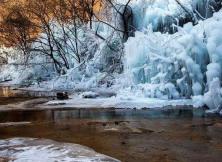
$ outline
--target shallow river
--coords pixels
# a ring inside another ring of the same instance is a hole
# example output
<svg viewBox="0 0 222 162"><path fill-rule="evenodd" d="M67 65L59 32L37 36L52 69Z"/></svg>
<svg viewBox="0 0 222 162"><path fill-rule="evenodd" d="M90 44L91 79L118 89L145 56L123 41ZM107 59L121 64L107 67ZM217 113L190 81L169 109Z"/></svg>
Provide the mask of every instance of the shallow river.
<svg viewBox="0 0 222 162"><path fill-rule="evenodd" d="M218 117L205 117L203 110L194 110L185 108L180 110L145 110L97 109L65 110L27 111L8 111L0 112L0 126L0 139L16 137L28 137L52 139L61 142L66 142L75 143L87 146L98 152L115 158L125 162L147 162L184 161L219 162L222 158L222 119Z"/></svg>

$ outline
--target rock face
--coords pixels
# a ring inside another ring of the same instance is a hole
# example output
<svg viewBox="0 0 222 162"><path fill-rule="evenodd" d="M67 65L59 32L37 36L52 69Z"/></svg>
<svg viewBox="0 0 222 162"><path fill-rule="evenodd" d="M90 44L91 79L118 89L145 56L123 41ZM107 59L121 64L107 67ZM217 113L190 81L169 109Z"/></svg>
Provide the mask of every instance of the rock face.
<svg viewBox="0 0 222 162"><path fill-rule="evenodd" d="M67 143L61 143L50 140L41 139L23 138L13 138L15 139L1 140L0 141L0 161L6 159L10 161L19 162L29 161L36 162L52 162L56 161L71 162L81 162L115 162L119 162L119 161L115 159L102 154L100 154L89 148L80 145Z"/></svg>

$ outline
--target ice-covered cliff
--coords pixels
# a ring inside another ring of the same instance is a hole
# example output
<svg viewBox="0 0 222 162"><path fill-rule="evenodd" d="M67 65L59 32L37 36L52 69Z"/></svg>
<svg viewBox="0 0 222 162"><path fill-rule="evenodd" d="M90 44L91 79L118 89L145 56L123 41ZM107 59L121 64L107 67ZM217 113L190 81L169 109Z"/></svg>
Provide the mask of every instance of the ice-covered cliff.
<svg viewBox="0 0 222 162"><path fill-rule="evenodd" d="M221 65L222 67L222 41L221 37L222 17L222 11L215 13L213 17L203 21L199 21L198 25L194 26L190 23L188 23L182 27L177 27L179 31L171 35L158 32L153 32L152 27L147 29L142 32L136 32L135 37L130 38L125 44L124 71L127 83L132 87L130 91L136 91L139 95L147 97L166 98L170 99L175 98L190 98L193 96L197 96L204 95L203 100L211 108L217 108L221 106L221 88L220 88L222 76Z"/></svg>

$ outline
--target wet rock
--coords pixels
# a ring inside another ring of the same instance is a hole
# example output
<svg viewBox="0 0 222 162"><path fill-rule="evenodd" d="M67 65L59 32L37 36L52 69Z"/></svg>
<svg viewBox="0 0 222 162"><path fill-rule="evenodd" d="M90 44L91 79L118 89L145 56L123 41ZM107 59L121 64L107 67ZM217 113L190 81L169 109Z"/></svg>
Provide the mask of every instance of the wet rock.
<svg viewBox="0 0 222 162"><path fill-rule="evenodd" d="M205 122L207 123L193 124L189 124L185 127L199 128L197 127L209 127L214 125L214 123L212 122Z"/></svg>
<svg viewBox="0 0 222 162"><path fill-rule="evenodd" d="M121 142L122 145L126 145L126 142L122 141L124 142Z"/></svg>
<svg viewBox="0 0 222 162"><path fill-rule="evenodd" d="M165 130L160 130L156 132L159 133L160 133L160 134L165 132Z"/></svg>
<svg viewBox="0 0 222 162"><path fill-rule="evenodd" d="M117 121L116 120L115 125L119 125L119 122Z"/></svg>
<svg viewBox="0 0 222 162"><path fill-rule="evenodd" d="M62 103L57 103L47 104L50 106L59 106L66 105L66 103L60 102Z"/></svg>
<svg viewBox="0 0 222 162"><path fill-rule="evenodd" d="M151 134L149 133L154 133L156 131L149 129L140 128L140 130L144 133ZM158 131L157 133L159 133Z"/></svg>
<svg viewBox="0 0 222 162"><path fill-rule="evenodd" d="M213 125L216 127L222 129L222 123L217 123Z"/></svg>
<svg viewBox="0 0 222 162"><path fill-rule="evenodd" d="M56 95L58 100L65 100L69 99L68 92L58 92Z"/></svg>

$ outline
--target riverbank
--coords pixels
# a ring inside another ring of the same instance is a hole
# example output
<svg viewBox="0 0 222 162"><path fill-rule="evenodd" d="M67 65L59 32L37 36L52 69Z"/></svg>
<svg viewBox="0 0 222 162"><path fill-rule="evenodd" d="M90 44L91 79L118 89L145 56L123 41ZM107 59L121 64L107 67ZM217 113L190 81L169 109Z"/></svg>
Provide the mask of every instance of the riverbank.
<svg viewBox="0 0 222 162"><path fill-rule="evenodd" d="M69 92L69 100L56 100L56 94L59 92L63 92L62 90L58 91L53 91L40 89L18 88L14 85L9 86L7 85L0 85L0 98L6 106L0 108L0 111L8 110L12 110L33 109L61 109L61 107L65 109L68 108L72 109L87 108L115 108L119 109L121 108L125 109L130 108L135 108L139 109L148 108L146 109L153 108L164 108L170 106L174 107L193 106L193 101L184 99L178 100L169 100L149 98L135 98L129 97L115 96L115 93L110 91L97 90L97 92L90 91L86 92L83 90L75 90ZM20 103L13 105L8 103L7 101L11 102L17 102L21 101ZM1 106L1 100L0 103Z"/></svg>

